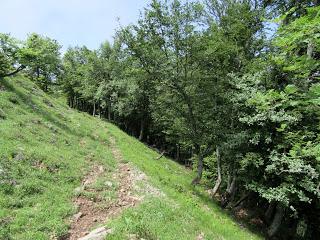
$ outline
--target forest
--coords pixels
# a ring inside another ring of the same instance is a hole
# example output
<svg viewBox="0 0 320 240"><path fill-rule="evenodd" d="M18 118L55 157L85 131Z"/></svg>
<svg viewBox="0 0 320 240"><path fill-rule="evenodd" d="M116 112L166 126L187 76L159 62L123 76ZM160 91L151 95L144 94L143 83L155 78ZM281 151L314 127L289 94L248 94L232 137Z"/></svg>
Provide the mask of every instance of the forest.
<svg viewBox="0 0 320 240"><path fill-rule="evenodd" d="M16 39L9 34L0 33L0 79L20 74L30 77L43 91L64 94L70 107L116 124L123 130L159 152L160 156L166 156L192 170L194 178L189 185L204 185L214 201L218 200L224 209L249 208L261 217L266 226L266 236L270 238L293 239L318 239L320 232L320 34L320 0L197 0L191 1L173 0L153 0L141 12L139 20L135 23L127 26L119 24L113 42L103 42L99 49L92 50L84 46L70 47L61 55L61 47L56 40L34 33L30 34L25 41Z"/></svg>

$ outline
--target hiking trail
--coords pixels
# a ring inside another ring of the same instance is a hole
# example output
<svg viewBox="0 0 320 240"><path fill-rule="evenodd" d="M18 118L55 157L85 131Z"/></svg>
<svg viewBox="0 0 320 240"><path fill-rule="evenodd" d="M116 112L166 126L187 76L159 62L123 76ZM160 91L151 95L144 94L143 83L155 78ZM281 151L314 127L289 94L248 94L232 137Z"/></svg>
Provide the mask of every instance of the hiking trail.
<svg viewBox="0 0 320 240"><path fill-rule="evenodd" d="M98 178L106 174L106 170L102 165L94 164L89 172L84 178L80 187L75 190L80 192L85 189L87 192L91 192L98 197L92 198L79 194L73 201L79 211L73 216L68 236L66 239L71 240L75 240L79 239L83 240L92 239L102 239L113 230L98 226L103 226L109 219L121 213L126 208L135 206L142 201L143 196L136 196L135 191L140 189L136 184L137 182L146 180L145 174L132 167L129 163L124 163L122 155L120 151L116 146L116 142L114 137L110 137L110 146L113 156L117 162L118 168L112 175L112 180L118 184L116 196L116 199L110 203L106 202L101 198L99 196L99 191L93 188L92 185L96 182ZM109 181L105 181L107 186L111 187L113 183Z"/></svg>

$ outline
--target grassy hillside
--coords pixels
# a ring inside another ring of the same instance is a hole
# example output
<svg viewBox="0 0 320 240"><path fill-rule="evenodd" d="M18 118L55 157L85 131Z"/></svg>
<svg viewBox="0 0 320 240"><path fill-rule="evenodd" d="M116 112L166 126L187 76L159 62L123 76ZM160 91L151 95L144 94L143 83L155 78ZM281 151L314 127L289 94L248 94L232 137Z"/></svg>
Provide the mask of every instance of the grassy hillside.
<svg viewBox="0 0 320 240"><path fill-rule="evenodd" d="M124 133L115 126L83 113L78 112L67 107L63 99L45 94L26 78L18 77L0 81L0 239L59 239L67 234L70 223L70 219L77 211L71 200L78 194L75 190L80 185L81 181L94 164L102 165L109 172L104 178L115 172L118 163L113 157L109 142L111 135L116 141L116 145L123 157L124 161L131 163L146 174L151 185L159 189L163 194L158 196L152 195L146 198L136 207L125 210L122 214L107 222L107 226L113 229L113 233L107 239L126 239L134 234L137 238L154 239L259 239L262 238L241 227L215 205L200 187L194 188L190 186L192 174L181 166L165 158L155 160L158 154ZM105 201L112 201L115 189L104 188L100 185L100 190L103 194Z"/></svg>

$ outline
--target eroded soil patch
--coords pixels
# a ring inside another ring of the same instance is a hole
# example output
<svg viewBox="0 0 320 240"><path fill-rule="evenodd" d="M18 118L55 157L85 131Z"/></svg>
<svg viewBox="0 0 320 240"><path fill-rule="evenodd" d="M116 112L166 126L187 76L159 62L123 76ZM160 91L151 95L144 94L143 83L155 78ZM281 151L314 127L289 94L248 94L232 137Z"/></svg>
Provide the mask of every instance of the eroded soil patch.
<svg viewBox="0 0 320 240"><path fill-rule="evenodd" d="M81 186L75 191L79 192L73 203L78 207L78 213L73 216L68 238L70 240L75 240L89 235L91 231L99 226L103 225L111 218L121 213L125 209L129 207L133 207L143 200L143 199L146 194L160 196L164 194L157 189L148 184L146 175L137 169L133 167L128 163L124 163L122 155L116 145L115 139L111 137L110 140L110 145L112 153L118 164L118 168L112 175L112 181L105 181L105 189L97 189L94 186L98 179L107 175L108 174L105 168L101 165L93 165L91 170L84 179ZM113 189L111 188L116 188L116 194L115 199L108 201L101 196L103 192ZM112 231L104 231L109 233Z"/></svg>

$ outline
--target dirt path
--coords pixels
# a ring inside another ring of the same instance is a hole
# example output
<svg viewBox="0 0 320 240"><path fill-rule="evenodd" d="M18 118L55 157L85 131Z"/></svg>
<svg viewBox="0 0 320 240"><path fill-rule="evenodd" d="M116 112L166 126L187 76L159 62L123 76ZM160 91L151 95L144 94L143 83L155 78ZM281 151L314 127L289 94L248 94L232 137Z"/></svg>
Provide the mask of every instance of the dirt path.
<svg viewBox="0 0 320 240"><path fill-rule="evenodd" d="M96 182L98 178L106 174L106 171L102 165L93 165L91 170L84 179L81 186L78 190L80 192L85 189L86 192L92 193L92 195L98 197L89 197L80 195L74 199L74 203L78 208L78 213L73 216L71 226L68 237L65 239L72 240L76 240L81 238L86 239L90 239L90 231L97 227L105 224L108 219L122 212L125 208L132 207L139 203L142 199L142 197L138 197L134 195L135 183L137 181L145 179L145 175L132 168L129 163L124 163L121 153L117 148L115 140L112 136L110 139L110 146L114 157L118 163L118 169L114 172L112 177L114 181L118 183L117 196L115 200L110 203L104 202L102 198L99 198L99 192L91 186ZM111 232L111 229L103 229L99 228L104 236ZM109 182L107 183L111 184L113 183Z"/></svg>
<svg viewBox="0 0 320 240"><path fill-rule="evenodd" d="M131 167L129 163L124 163L121 152L119 150L116 146L115 138L111 137L110 140L112 153L114 157L118 162L118 169L115 173L113 177L119 182L118 194L117 199L114 203L113 214L114 215L120 212L125 208L129 207L134 206L142 200L142 197L138 197L134 195L134 191L137 181L145 179L145 177L140 177L142 173L140 173Z"/></svg>

